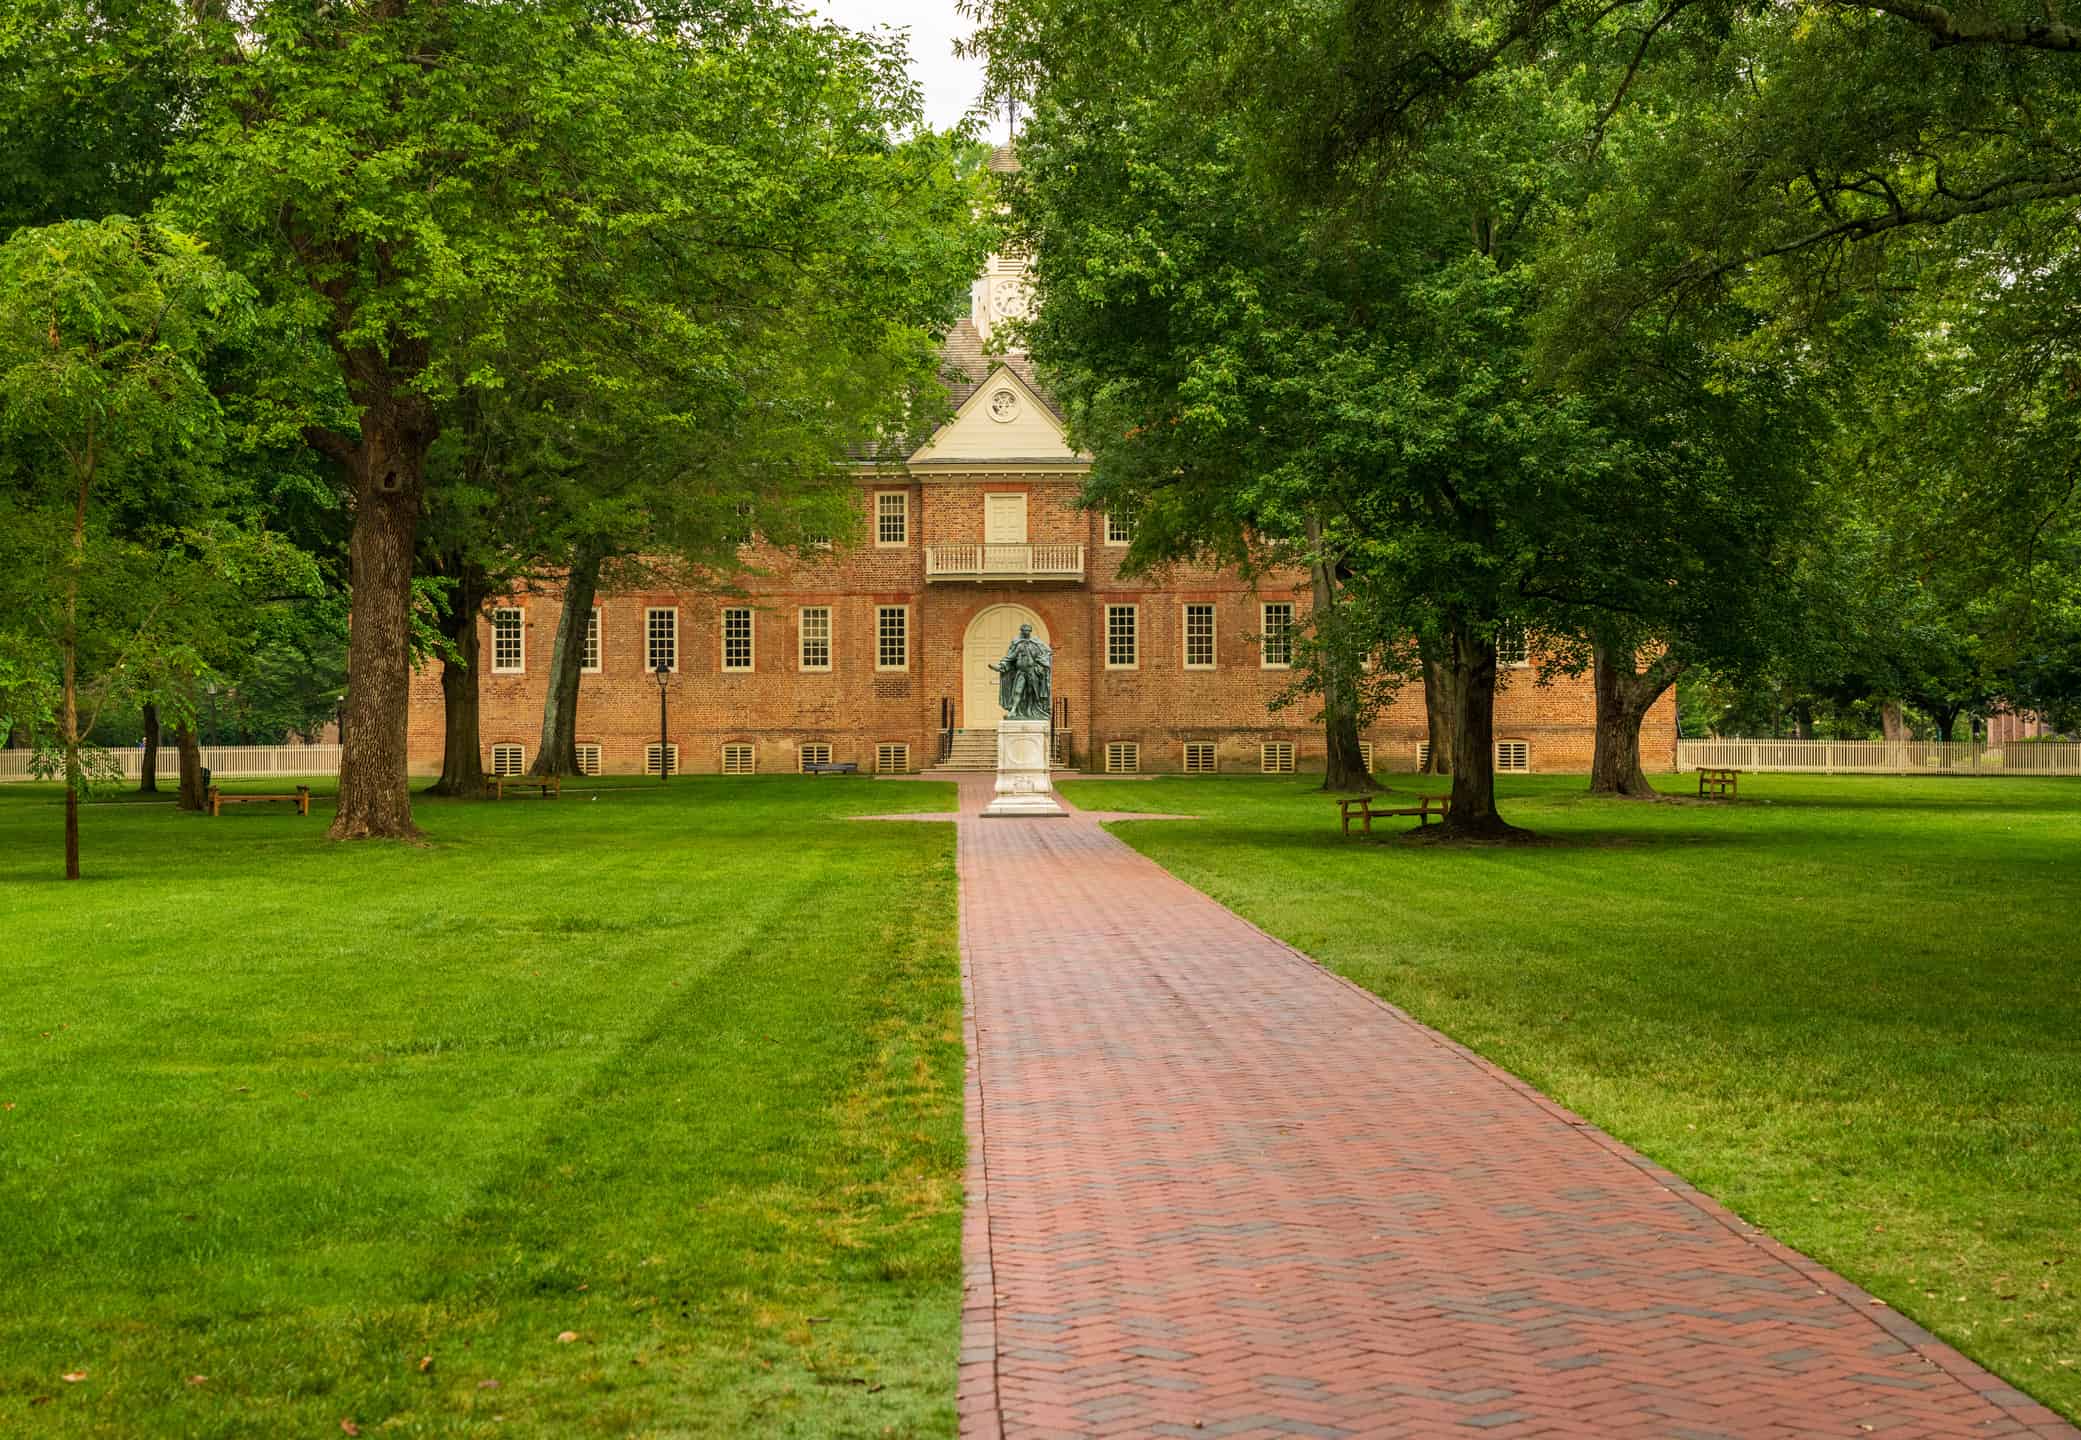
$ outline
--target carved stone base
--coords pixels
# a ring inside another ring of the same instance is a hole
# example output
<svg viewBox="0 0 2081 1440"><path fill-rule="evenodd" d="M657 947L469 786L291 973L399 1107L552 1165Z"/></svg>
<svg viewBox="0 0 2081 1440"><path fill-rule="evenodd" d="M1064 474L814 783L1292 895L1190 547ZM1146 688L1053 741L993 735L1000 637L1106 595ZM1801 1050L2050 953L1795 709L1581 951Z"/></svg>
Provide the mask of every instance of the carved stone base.
<svg viewBox="0 0 2081 1440"><path fill-rule="evenodd" d="M982 812L984 818L1060 816L1066 814L1054 798L1050 774L1050 726L1047 720L1004 720L998 727L998 762L994 801Z"/></svg>

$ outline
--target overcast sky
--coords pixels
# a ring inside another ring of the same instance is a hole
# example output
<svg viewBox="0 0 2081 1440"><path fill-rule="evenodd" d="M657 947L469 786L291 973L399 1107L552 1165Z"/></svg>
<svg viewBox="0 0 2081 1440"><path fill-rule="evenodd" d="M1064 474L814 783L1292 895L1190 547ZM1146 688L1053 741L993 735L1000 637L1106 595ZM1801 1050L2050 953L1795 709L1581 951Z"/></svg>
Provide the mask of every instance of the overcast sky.
<svg viewBox="0 0 2081 1440"><path fill-rule="evenodd" d="M940 129L956 123L975 101L982 87L980 62L955 57L951 49L956 38L967 34L972 24L957 13L952 0L808 0L809 6L823 16L854 30L878 27L908 28L913 71L924 89L927 120ZM990 130L995 139L1005 139L1004 117L999 114Z"/></svg>

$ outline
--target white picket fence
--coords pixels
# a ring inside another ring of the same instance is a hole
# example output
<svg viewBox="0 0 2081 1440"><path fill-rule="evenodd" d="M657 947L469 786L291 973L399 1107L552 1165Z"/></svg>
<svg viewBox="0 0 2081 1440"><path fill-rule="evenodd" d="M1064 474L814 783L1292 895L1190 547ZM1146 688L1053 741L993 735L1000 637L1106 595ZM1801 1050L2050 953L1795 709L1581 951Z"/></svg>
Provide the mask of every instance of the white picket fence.
<svg viewBox="0 0 2081 1440"><path fill-rule="evenodd" d="M1722 738L1678 741L1677 769L1687 771L1703 768L1732 768L1742 770L1829 773L1949 774L2081 776L2081 742L2035 742L1990 746L1983 743L1793 740Z"/></svg>
<svg viewBox="0 0 2081 1440"><path fill-rule="evenodd" d="M200 763L212 772L212 778L336 775L340 769L341 745L202 746ZM0 750L0 782L35 779L30 767L31 752L24 750ZM136 781L142 774L143 751L138 748L108 751L126 780ZM162 784L170 786L178 777L178 754L171 743L162 743L157 756L157 774Z"/></svg>

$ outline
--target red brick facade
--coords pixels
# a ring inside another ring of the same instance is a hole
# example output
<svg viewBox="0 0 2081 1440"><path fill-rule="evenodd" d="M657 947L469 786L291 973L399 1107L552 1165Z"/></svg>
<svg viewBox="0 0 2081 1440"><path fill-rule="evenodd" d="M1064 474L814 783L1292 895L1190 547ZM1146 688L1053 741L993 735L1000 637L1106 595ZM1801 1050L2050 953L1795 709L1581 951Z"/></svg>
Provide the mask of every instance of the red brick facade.
<svg viewBox="0 0 2081 1440"><path fill-rule="evenodd" d="M601 596L600 669L581 679L579 743L598 745L604 773L640 772L658 734L659 694L646 659L646 611L676 610L678 665L666 697L668 728L682 771L719 771L725 744L750 744L759 772L796 770L802 744L828 744L830 759L873 769L879 745L907 745L909 768L927 768L937 756L942 702L951 703L957 728L987 728L996 715L970 715L962 667L1002 653L967 653L970 625L991 607L1013 604L1037 616L1054 648L1056 697L1065 705L1075 764L1103 769L1108 742L1134 742L1143 771L1181 771L1187 742L1212 742L1222 771L1257 771L1266 741L1290 741L1298 769L1321 768L1324 741L1311 704L1270 709L1292 672L1263 665L1264 603L1289 603L1304 616L1309 598L1298 576L1249 584L1236 575L1189 569L1123 581L1118 574L1123 548L1105 544L1105 516L1075 508L1080 483L1073 476L862 478L862 532L872 536L877 491L907 495L908 540L895 547L860 541L807 564L770 551L749 557L761 572L737 595L638 591ZM1025 495L1031 544L1082 545L1083 579L992 582L927 579L927 547L979 540L985 494ZM492 619L481 621L483 745L517 744L533 763L560 604L556 593L536 591L501 601L524 612L520 672L494 674ZM1542 685L1534 668L1511 669L1497 702L1497 740L1525 742L1529 769L1585 771L1591 759L1593 702L1587 679L1562 676ZM1412 769L1426 728L1420 687L1412 684L1368 730L1377 769ZM415 769L438 772L443 740L439 671L431 666L415 678L411 745ZM1643 729L1643 754L1650 769L1674 765L1674 705L1666 696ZM807 607L829 607L830 669L803 669L800 614ZM1213 667L1186 668L1185 606L1213 607ZM722 611L751 610L751 668L724 669ZM1132 668L1107 666L1107 607L1133 607ZM903 609L906 645L900 668L882 668L877 623L883 606Z"/></svg>
<svg viewBox="0 0 2081 1440"><path fill-rule="evenodd" d="M1267 744L1291 744L1295 769L1322 768L1325 742L1311 703L1271 709L1293 672L1264 663L1265 604L1290 604L1299 618L1309 602L1298 575L1259 580L1183 566L1158 577L1120 577L1124 545L1109 543L1106 516L1076 507L1089 459L1067 448L1061 423L1022 357L986 357L991 326L1023 303L1017 266L995 261L977 285L974 313L948 339L948 376L958 413L918 453L860 471L860 537L807 559L753 546L741 595L631 591L601 595L600 667L582 678L576 734L606 773L641 773L659 732L659 697L646 652L646 614L656 608L675 615L678 665L666 692L666 725L681 771L714 772L748 754L757 772L796 771L805 745L828 746L828 759L872 769L890 745L910 770L935 763L946 709L957 729L993 730L999 718L987 669L1018 620L1030 618L1053 648L1055 694L1075 765L1104 769L1109 744L1134 744L1136 769L1153 772L1186 770L1188 754L1223 771L1259 771ZM519 655L499 653L490 615L480 622L482 738L488 770L499 746L520 746L519 764L534 762L561 598L538 590L496 603L522 610ZM1532 668L1514 669L1498 697L1496 739L1533 770L1586 771L1591 761L1594 703L1587 678L1558 677L1542 686ZM1377 770L1413 769L1425 730L1421 686L1410 686L1368 731ZM417 771L437 774L444 740L438 666L414 677L410 756ZM1666 696L1643 729L1643 759L1649 768L1674 768L1674 699ZM829 610L829 668L805 666L801 617L810 608ZM726 665L724 611L750 609L749 657L739 634ZM884 653L883 610L900 615L901 653ZM1108 643L1109 608L1123 607L1134 634ZM883 504L902 513L888 534L877 524Z"/></svg>

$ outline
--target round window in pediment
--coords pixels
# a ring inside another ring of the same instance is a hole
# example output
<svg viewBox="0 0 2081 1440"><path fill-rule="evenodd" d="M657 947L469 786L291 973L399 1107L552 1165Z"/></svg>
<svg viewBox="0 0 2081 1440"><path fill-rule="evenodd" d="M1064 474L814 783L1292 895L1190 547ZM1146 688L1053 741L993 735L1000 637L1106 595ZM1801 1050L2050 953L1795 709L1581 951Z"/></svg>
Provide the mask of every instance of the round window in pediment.
<svg viewBox="0 0 2081 1440"><path fill-rule="evenodd" d="M999 423L1006 423L1016 419L1020 410L1020 401L1015 391L1007 387L994 391L989 398L988 407L991 418Z"/></svg>

